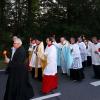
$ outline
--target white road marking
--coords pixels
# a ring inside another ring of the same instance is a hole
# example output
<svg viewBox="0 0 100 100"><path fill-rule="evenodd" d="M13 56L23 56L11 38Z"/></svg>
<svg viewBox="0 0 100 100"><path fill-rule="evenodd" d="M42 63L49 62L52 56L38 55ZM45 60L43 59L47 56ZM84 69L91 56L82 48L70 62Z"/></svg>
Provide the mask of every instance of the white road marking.
<svg viewBox="0 0 100 100"><path fill-rule="evenodd" d="M97 81L89 83L94 86L99 86L100 85L100 81Z"/></svg>
<svg viewBox="0 0 100 100"><path fill-rule="evenodd" d="M32 99L29 100L42 100L54 97L60 96L62 94L60 93L55 93L53 94L52 94L40 97Z"/></svg>
<svg viewBox="0 0 100 100"><path fill-rule="evenodd" d="M5 70L0 70L0 72L7 71Z"/></svg>

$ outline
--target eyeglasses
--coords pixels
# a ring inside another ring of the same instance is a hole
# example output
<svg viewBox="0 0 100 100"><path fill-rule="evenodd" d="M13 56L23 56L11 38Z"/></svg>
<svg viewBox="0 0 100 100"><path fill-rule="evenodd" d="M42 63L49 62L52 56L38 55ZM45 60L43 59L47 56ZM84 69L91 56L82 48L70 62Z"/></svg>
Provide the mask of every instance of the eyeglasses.
<svg viewBox="0 0 100 100"><path fill-rule="evenodd" d="M12 43L15 44L19 44L17 43Z"/></svg>

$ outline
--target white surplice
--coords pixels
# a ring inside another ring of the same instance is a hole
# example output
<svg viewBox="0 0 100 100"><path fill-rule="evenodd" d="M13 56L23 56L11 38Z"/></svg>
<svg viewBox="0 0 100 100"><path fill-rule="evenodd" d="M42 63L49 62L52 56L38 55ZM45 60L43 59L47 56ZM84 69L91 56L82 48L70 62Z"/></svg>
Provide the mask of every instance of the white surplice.
<svg viewBox="0 0 100 100"><path fill-rule="evenodd" d="M78 42L79 47L82 60L82 62L86 61L87 59L87 53L86 46L84 42L80 42L79 44Z"/></svg>
<svg viewBox="0 0 100 100"><path fill-rule="evenodd" d="M92 54L92 64L95 65L100 65L100 50L99 52L100 48L100 43L94 44L93 42L92 44L91 52ZM98 53L95 53L96 52Z"/></svg>
<svg viewBox="0 0 100 100"><path fill-rule="evenodd" d="M73 59L72 69L78 69L82 68L82 63L81 56L78 44L76 42L75 44L71 44L70 47L72 49L72 53Z"/></svg>
<svg viewBox="0 0 100 100"><path fill-rule="evenodd" d="M57 72L57 51L55 46L53 45L49 46L47 46L45 50L45 53L44 53L47 58L47 64L43 72L44 75L55 75Z"/></svg>
<svg viewBox="0 0 100 100"><path fill-rule="evenodd" d="M87 50L86 48L87 52L87 56L91 56L91 52L92 42L90 41L88 41L87 46Z"/></svg>
<svg viewBox="0 0 100 100"><path fill-rule="evenodd" d="M65 74L65 73L69 74L69 72L68 68L69 68L66 63L69 61L68 60L68 58L64 56L68 56L66 55L64 55L68 52L66 50L69 48L70 48L70 45L68 41L66 40L62 43L64 44L54 42L53 44L60 50L60 65L63 73ZM66 53L64 52L66 51ZM59 62L58 61L58 63L59 63ZM66 62L66 61L67 61L67 62Z"/></svg>
<svg viewBox="0 0 100 100"><path fill-rule="evenodd" d="M41 64L41 59L45 59L43 58L44 56L43 57L44 51L44 45L42 41L40 44L35 47L33 51L31 60L29 64L29 66L34 67L41 68L42 67ZM36 67L36 61L38 64ZM38 57L38 61L37 62L37 57Z"/></svg>
<svg viewBox="0 0 100 100"><path fill-rule="evenodd" d="M37 46L36 45L33 51L31 59L29 63L29 66L34 67L36 66L36 52L35 54Z"/></svg>

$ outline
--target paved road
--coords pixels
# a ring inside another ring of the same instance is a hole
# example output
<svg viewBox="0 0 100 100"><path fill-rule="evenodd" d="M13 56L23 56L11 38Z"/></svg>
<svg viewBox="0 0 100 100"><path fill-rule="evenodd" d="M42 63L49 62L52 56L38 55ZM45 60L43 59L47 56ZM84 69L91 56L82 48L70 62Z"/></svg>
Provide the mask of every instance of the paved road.
<svg viewBox="0 0 100 100"><path fill-rule="evenodd" d="M86 68L84 72L85 74L85 78L82 82L78 82L72 81L67 77L63 75L60 72L59 75L59 87L58 89L54 91L50 94L49 95L57 93L61 93L61 95L59 96L47 99L45 100L100 100L100 85L95 87L96 86L94 86L89 83L94 82L99 80L91 78L93 77L93 72L92 68ZM8 76L3 73L5 72L0 72L0 100L3 100L3 97L5 90L6 83L7 77ZM30 77L31 83L32 84L35 94L34 98L42 97L43 96L40 92L41 88L41 82L33 80Z"/></svg>

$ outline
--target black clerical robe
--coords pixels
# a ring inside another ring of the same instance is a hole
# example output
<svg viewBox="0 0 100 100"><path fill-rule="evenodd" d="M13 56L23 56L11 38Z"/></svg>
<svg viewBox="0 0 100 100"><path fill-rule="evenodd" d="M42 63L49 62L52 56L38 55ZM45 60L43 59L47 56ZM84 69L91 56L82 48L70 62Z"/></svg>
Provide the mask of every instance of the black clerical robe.
<svg viewBox="0 0 100 100"><path fill-rule="evenodd" d="M34 93L33 95L33 90L29 82L28 78L28 74L27 67L25 65L26 54L24 49L22 46L17 49L16 50L13 56L12 61L11 59L8 65L9 69L9 71L8 78L6 88L4 99L5 100L28 100L33 97Z"/></svg>

